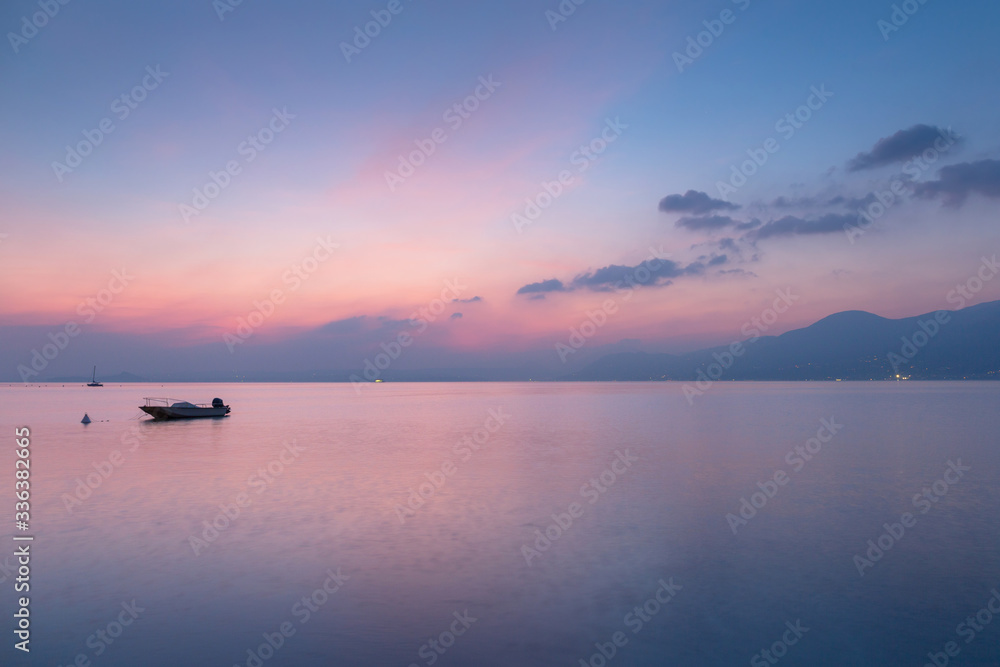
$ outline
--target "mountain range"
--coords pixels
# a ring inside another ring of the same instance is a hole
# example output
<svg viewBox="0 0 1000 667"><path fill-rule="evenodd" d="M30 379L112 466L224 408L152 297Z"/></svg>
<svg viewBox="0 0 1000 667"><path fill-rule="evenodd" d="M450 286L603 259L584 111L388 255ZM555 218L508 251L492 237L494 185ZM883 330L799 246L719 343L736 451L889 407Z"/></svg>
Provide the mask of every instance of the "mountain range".
<svg viewBox="0 0 1000 667"><path fill-rule="evenodd" d="M745 338L726 345L679 354L626 351L609 353L573 371L546 371L537 367L386 369L379 377L387 382L539 381L670 381L725 380L789 381L796 380L925 380L1000 379L1000 300L951 311L938 311L901 319L888 319L863 311L847 311L830 315L805 328L793 330L780 335ZM139 382L347 382L365 377L363 370L318 370L261 372L233 377L220 377L213 373L190 375L141 377L128 372L97 378L108 384ZM38 378L38 382L61 383L87 383L90 376Z"/></svg>
<svg viewBox="0 0 1000 667"><path fill-rule="evenodd" d="M952 311L938 311L914 317L893 320L862 311L846 311L831 315L807 327L775 336L752 338L726 346L705 349L681 355L632 352L606 355L566 378L576 380L663 380L690 381L699 379L724 380L891 380L898 379L927 380L1000 379L1000 300Z"/></svg>

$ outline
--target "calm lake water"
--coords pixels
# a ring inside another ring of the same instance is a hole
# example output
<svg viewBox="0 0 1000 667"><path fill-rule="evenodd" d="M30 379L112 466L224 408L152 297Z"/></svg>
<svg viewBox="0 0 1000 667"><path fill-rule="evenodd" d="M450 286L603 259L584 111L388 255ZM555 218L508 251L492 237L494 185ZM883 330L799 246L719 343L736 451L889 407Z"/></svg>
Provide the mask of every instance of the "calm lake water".
<svg viewBox="0 0 1000 667"><path fill-rule="evenodd" d="M1000 530L1000 383L723 383L688 403L677 383L367 384L359 396L348 384L0 387L4 512L0 607L6 619L0 664L77 665L214 665L432 665L681 665L924 665L953 642L951 664L1000 666L1000 608ZM13 544L14 428L31 428L31 657L13 650ZM159 423L133 420L142 397L167 395L201 403L221 396L234 410L228 419Z"/></svg>

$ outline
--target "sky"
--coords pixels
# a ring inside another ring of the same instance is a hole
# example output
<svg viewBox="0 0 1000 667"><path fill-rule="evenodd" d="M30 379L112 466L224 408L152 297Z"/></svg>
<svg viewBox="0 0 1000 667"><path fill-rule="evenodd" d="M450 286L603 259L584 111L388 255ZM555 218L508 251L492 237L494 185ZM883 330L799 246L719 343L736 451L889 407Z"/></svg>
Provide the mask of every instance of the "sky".
<svg viewBox="0 0 1000 667"><path fill-rule="evenodd" d="M263 373L356 369L388 360L393 368L570 368L614 351L682 352L742 339L741 326L770 307L781 292L795 301L767 330L779 334L847 309L897 318L953 307L945 298L1000 248L995 206L1000 195L999 42L1000 7L991 2L773 2L519 1L487 4L416 0L361 2L163 2L10 0L0 10L0 143L0 379L13 382L126 371L145 377L241 379ZM969 304L1000 299L1000 281L983 285Z"/></svg>

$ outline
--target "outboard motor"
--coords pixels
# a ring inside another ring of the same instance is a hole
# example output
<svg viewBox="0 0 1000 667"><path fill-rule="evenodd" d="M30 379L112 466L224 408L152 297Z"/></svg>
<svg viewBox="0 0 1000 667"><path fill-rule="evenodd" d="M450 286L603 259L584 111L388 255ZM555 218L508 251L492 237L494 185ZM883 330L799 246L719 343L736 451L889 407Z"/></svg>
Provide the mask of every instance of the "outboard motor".
<svg viewBox="0 0 1000 667"><path fill-rule="evenodd" d="M219 398L214 398L212 402L213 409L214 408L220 408L224 407L223 399Z"/></svg>

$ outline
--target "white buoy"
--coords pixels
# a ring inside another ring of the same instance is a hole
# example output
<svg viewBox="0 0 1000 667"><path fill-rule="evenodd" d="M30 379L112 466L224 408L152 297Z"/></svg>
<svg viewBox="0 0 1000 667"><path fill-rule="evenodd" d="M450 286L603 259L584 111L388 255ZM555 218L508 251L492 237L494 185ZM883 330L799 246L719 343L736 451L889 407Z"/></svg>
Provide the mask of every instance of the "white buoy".
<svg viewBox="0 0 1000 667"><path fill-rule="evenodd" d="M87 424L91 423L91 419L90 419L88 414L86 412L81 422L83 424Z"/></svg>

